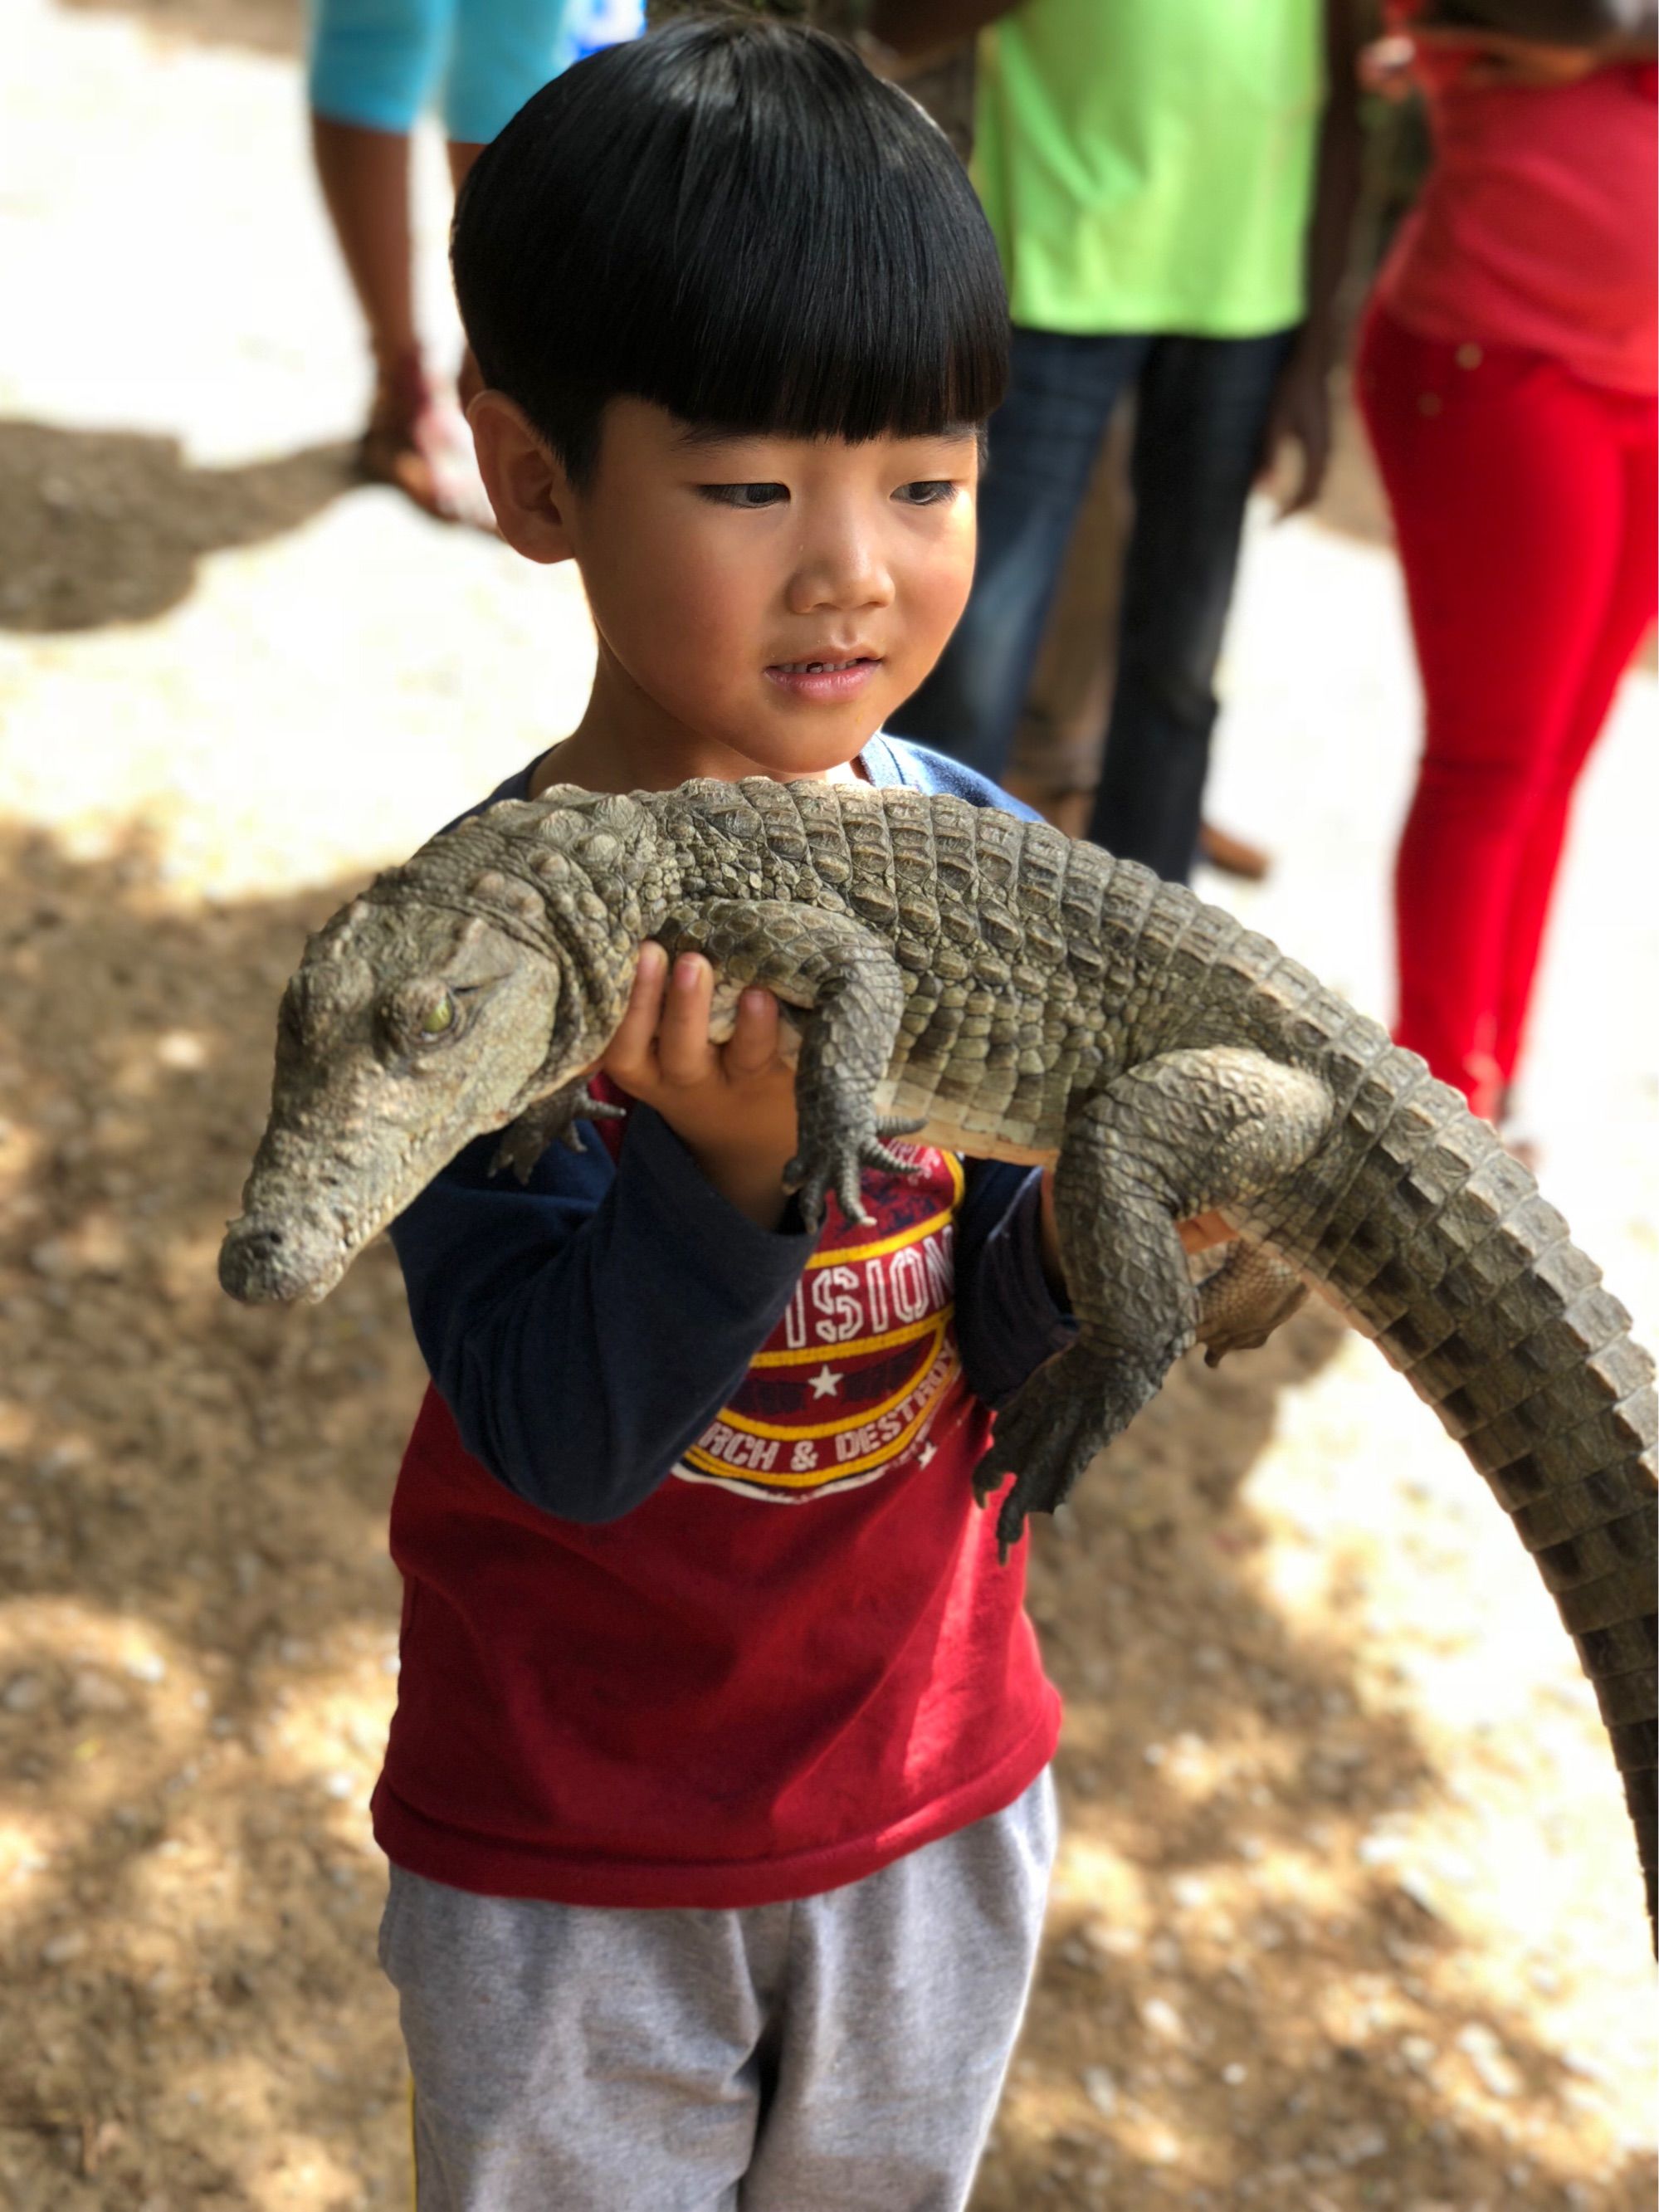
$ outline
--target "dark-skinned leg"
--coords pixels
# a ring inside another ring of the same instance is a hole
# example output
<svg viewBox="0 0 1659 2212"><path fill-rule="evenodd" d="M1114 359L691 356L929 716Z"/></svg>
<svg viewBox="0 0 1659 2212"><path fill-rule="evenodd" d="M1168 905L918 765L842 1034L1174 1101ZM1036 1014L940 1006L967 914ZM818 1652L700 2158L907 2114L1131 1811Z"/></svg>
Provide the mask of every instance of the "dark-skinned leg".
<svg viewBox="0 0 1659 2212"><path fill-rule="evenodd" d="M408 134L371 129L313 112L313 146L319 180L346 268L363 313L378 372L384 382L419 350L413 303L410 230L410 140Z"/></svg>
<svg viewBox="0 0 1659 2212"><path fill-rule="evenodd" d="M1236 574L1245 512L1275 387L1292 334L1245 339L1160 338L1152 345L1137 385L1137 425L1132 462L1135 514L1126 558L1115 688L1089 837L1120 856L1139 860L1171 881L1187 880L1196 849L1216 702L1213 682Z"/></svg>
<svg viewBox="0 0 1659 2212"><path fill-rule="evenodd" d="M458 196L467 174L483 148L479 143L450 139L447 148L453 187ZM483 387L483 380L470 344L465 344L457 376L457 398L464 413L472 399Z"/></svg>
<svg viewBox="0 0 1659 2212"><path fill-rule="evenodd" d="M313 114L313 139L318 173L340 248L367 324L376 375L375 393L358 454L363 475L399 489L424 511L443 519L457 519L465 507L452 482L451 458L465 459L458 425L443 423L444 404L428 378L416 325L413 299L409 137Z"/></svg>
<svg viewBox="0 0 1659 2212"><path fill-rule="evenodd" d="M367 325L376 376L375 396L359 453L364 475L397 488L429 514L489 529L494 526L463 423L427 374L416 323L413 293L409 137L313 113L313 143L319 179L340 249ZM473 143L450 143L450 171L458 184L482 149ZM462 362L462 383L467 380L470 354ZM479 388L475 366L471 386Z"/></svg>

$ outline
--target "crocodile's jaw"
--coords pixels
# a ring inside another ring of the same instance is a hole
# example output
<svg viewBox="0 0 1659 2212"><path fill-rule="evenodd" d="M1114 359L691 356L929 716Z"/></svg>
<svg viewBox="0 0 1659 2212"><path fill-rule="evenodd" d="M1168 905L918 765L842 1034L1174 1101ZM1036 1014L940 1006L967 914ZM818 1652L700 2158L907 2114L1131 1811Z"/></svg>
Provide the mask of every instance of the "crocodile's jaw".
<svg viewBox="0 0 1659 2212"><path fill-rule="evenodd" d="M521 1070L502 1070L512 1085L508 1097L477 1097L475 1085L422 1127L372 1113L376 1091L392 1087L354 1071L327 1086L325 1114L307 1099L283 1101L280 1079L271 1121L244 1191L242 1214L228 1228L219 1255L219 1279L224 1291L244 1304L315 1302L329 1295L361 1250L404 1209L465 1145L514 1119L526 1081ZM325 1142L313 1136L319 1126L329 1132Z"/></svg>
<svg viewBox="0 0 1659 2212"><path fill-rule="evenodd" d="M217 1269L221 1285L230 1296L247 1304L320 1300L336 1285L356 1253L319 1214L307 1217L248 1212L230 1225L221 1248Z"/></svg>
<svg viewBox="0 0 1659 2212"><path fill-rule="evenodd" d="M289 1119L276 1109L243 1194L243 1213L228 1226L219 1256L220 1285L231 1296L246 1304L318 1302L331 1292L362 1249L405 1209L468 1143L508 1125L534 1097L551 1087L539 1078L544 1060L532 1047L498 1071L509 1090L472 1084L443 1115L417 1129L354 1111L339 1111L341 1085L331 1085L330 1142L312 1141L316 1118L303 1111Z"/></svg>
<svg viewBox="0 0 1659 2212"><path fill-rule="evenodd" d="M257 1165L244 1194L244 1212L228 1228L219 1255L219 1283L228 1293L244 1304L319 1302L334 1288L361 1250L403 1210L464 1146L485 1129L501 1127L512 1115L502 1110L479 1127L469 1122L458 1130L446 1129L402 1162L395 1176L382 1176L378 1204L342 1212L334 1190L287 1175L279 1161L263 1174ZM349 1167L336 1155L336 1161L349 1185Z"/></svg>
<svg viewBox="0 0 1659 2212"><path fill-rule="evenodd" d="M270 1117L242 1196L242 1215L230 1224L220 1253L219 1279L227 1293L246 1304L318 1300L328 1295L359 1252L473 1139L506 1126L532 1097L545 1092L562 994L559 965L476 925L458 939L451 916L424 928L404 918L371 916L346 951L325 931L289 988L276 1057ZM465 1015L455 1022L455 1051L442 1036L401 1049L389 1012L448 993ZM374 959L361 957L360 941L374 931ZM572 1072L584 1063L578 1038L571 1045Z"/></svg>

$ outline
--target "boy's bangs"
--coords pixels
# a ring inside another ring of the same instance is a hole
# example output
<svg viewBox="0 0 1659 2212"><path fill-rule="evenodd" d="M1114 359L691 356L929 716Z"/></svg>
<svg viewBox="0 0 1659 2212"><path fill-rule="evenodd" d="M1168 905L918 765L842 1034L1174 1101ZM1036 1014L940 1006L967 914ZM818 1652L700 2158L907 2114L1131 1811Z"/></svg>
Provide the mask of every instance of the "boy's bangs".
<svg viewBox="0 0 1659 2212"><path fill-rule="evenodd" d="M690 422L738 433L866 440L882 434L926 435L981 423L1001 401L1007 375L1008 312L994 243L967 178L946 140L907 96L875 79L846 48L823 36L767 23L692 21L578 65L533 100L475 165L459 208L453 258L463 315L485 377L515 398L578 475L591 463L600 410L610 397L638 396Z"/></svg>
<svg viewBox="0 0 1659 2212"><path fill-rule="evenodd" d="M740 432L861 441L882 434L926 435L981 422L1000 402L1006 376L1006 337L1001 321L975 314L975 304L938 282L938 264L872 252L867 240L835 250L822 241L783 274L766 266L752 269L713 299L696 297L690 289L621 339L610 386L654 402L686 421Z"/></svg>
<svg viewBox="0 0 1659 2212"><path fill-rule="evenodd" d="M913 115L924 159L860 126L890 118L830 112L805 120L787 113L766 139L751 131L743 162L733 161L727 131L703 127L690 134L678 221L659 240L630 239L626 281L617 288L630 306L610 332L614 388L633 389L689 421L781 434L866 439L885 433L922 435L983 421L1000 401L1006 376L1007 309L994 246L953 153L928 122Z"/></svg>

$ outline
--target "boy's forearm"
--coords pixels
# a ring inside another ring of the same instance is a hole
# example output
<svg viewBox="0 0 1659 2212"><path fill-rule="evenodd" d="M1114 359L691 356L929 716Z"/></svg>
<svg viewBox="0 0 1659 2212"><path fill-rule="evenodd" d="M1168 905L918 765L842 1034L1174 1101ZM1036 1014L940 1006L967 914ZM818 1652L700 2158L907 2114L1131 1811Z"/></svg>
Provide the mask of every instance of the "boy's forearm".
<svg viewBox="0 0 1659 2212"><path fill-rule="evenodd" d="M762 1154L751 1147L717 1148L704 1146L689 1148L700 1171L724 1200L751 1224L764 1231L779 1231L790 1208L790 1195L784 1188L783 1171L788 1160Z"/></svg>
<svg viewBox="0 0 1659 2212"><path fill-rule="evenodd" d="M968 1187L956 1225L956 1325L965 1376L975 1395L994 1408L1007 1403L1029 1376L1071 1341L1076 1332L1045 1245L1042 1174L1001 1163L974 1161L968 1164Z"/></svg>
<svg viewBox="0 0 1659 2212"><path fill-rule="evenodd" d="M867 23L872 36L903 60L917 59L968 38L1012 9L1018 0L873 0Z"/></svg>
<svg viewBox="0 0 1659 2212"><path fill-rule="evenodd" d="M577 1212L535 1183L526 1192L483 1174L489 1141L464 1156L393 1227L421 1350L470 1452L511 1490L546 1512L581 1523L614 1520L644 1501L732 1395L791 1296L813 1241L799 1232L769 1233L737 1217L655 1115L635 1109L619 1176L592 1157L537 1170L589 1194Z"/></svg>

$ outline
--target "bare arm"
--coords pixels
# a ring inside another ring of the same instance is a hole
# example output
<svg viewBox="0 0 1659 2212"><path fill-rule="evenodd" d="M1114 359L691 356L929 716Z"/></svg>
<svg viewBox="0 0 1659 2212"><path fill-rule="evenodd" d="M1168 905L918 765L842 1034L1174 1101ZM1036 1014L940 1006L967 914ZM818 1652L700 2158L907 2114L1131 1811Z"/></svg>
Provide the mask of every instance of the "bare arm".
<svg viewBox="0 0 1659 2212"><path fill-rule="evenodd" d="M1606 67L1659 59L1659 31L1651 17L1644 27L1609 34L1592 46L1572 46L1478 27L1413 21L1407 28L1407 58L1413 45L1460 52L1469 58L1464 82L1480 85L1516 85L1542 88L1575 82Z"/></svg>
<svg viewBox="0 0 1659 2212"><path fill-rule="evenodd" d="M1301 448L1299 479L1285 496L1280 513L1289 514L1310 506L1318 495L1328 464L1331 443L1328 383L1340 338L1337 307L1358 191L1361 147L1358 104L1357 61L1359 47L1356 0L1325 0L1326 94L1317 148L1315 192L1306 247L1306 317L1281 378L1264 442L1263 471L1270 471L1279 447L1289 439Z"/></svg>
<svg viewBox="0 0 1659 2212"><path fill-rule="evenodd" d="M1353 216L1358 194L1361 148L1356 63L1360 44L1356 0L1325 0L1326 95L1318 147L1315 201L1307 251L1308 325L1316 333L1328 367L1337 344L1337 295L1346 265Z"/></svg>
<svg viewBox="0 0 1659 2212"><path fill-rule="evenodd" d="M1018 0L872 0L867 24L871 36L902 60L911 61L957 44L1013 9Z"/></svg>

